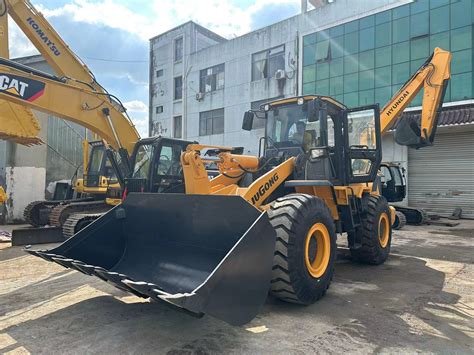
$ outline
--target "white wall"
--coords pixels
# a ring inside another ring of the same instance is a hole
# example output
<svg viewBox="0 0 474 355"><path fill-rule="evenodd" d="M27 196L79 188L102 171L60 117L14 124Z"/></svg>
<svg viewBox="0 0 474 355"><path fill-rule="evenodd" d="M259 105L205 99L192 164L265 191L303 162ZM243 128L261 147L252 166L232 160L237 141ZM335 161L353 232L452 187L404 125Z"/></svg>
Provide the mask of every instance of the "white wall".
<svg viewBox="0 0 474 355"><path fill-rule="evenodd" d="M28 167L23 166L19 167L6 167L6 180L8 201L6 203L6 217L9 223L23 220L23 213L26 206L31 202L37 200L43 200L45 197L45 191L46 169L44 168Z"/></svg>

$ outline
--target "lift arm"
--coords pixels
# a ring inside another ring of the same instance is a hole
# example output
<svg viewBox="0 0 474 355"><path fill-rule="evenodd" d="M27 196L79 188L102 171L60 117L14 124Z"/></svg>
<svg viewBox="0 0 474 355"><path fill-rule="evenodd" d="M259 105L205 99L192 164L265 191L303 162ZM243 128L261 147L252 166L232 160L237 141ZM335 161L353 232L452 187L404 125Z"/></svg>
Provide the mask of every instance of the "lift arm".
<svg viewBox="0 0 474 355"><path fill-rule="evenodd" d="M450 78L450 71L451 53L436 47L434 52L418 70L383 108L380 114L381 130L382 135L392 128L399 119L405 109L416 96L421 89L424 88L422 104L421 122L402 120L397 126L395 137L399 144L410 146L418 148L432 143L435 135L439 113L441 110L445 92L447 86Z"/></svg>
<svg viewBox="0 0 474 355"><path fill-rule="evenodd" d="M97 92L85 85L81 88L70 83L74 80L63 78L59 78L5 59L0 59L0 99L29 107L79 124L94 132L103 138L117 151L123 148L131 152L135 143L139 138L138 134L131 124L128 118L120 112L114 109L107 94Z"/></svg>

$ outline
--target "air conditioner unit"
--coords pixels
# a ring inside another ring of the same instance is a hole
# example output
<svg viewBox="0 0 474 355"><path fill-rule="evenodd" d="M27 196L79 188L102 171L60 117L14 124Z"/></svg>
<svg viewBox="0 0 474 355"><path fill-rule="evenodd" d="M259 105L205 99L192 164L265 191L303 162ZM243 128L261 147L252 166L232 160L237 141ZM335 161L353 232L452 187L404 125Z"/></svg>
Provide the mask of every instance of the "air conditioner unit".
<svg viewBox="0 0 474 355"><path fill-rule="evenodd" d="M274 76L276 80L283 80L287 78L287 74L285 70L281 69L280 69L275 72L275 76Z"/></svg>
<svg viewBox="0 0 474 355"><path fill-rule="evenodd" d="M204 99L205 95L206 94L202 92L198 92L197 94L196 92L196 100L198 101L202 101Z"/></svg>

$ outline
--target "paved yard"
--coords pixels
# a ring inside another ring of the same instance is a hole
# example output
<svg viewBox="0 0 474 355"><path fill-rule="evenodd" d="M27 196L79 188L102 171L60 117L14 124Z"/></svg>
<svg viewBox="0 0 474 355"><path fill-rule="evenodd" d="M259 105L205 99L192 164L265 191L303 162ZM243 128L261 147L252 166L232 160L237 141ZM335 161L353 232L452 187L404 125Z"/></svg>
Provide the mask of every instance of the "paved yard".
<svg viewBox="0 0 474 355"><path fill-rule="evenodd" d="M429 226L417 227L410 226L394 233L393 254L385 265L374 267L355 264L345 258L345 251L341 250L334 281L326 297L308 308L287 304L270 298L257 318L244 327L233 327L209 317L198 319L156 303L150 303L133 296L129 296L98 280L27 255L17 247L12 248L9 243L0 243L0 352L5 353L145 353L194 354L217 353L274 353L355 352L399 352L474 353L474 221L465 221L455 228Z"/></svg>

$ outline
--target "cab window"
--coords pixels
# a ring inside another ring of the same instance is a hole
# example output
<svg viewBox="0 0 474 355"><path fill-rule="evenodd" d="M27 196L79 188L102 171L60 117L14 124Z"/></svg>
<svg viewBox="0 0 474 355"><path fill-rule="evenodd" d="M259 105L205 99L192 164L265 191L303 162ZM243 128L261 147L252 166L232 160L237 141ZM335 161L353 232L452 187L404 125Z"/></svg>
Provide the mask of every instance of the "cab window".
<svg viewBox="0 0 474 355"><path fill-rule="evenodd" d="M140 179L147 179L149 171L150 164L150 160L152 155L152 146L143 144L139 147L135 158L132 177Z"/></svg>
<svg viewBox="0 0 474 355"><path fill-rule="evenodd" d="M104 155L105 151L103 146L97 146L92 148L91 157L89 165L88 174L99 174L100 169L102 165Z"/></svg>
<svg viewBox="0 0 474 355"><path fill-rule="evenodd" d="M167 146L163 145L161 149L160 155L158 159L158 163L156 169L156 175L159 176L165 175L172 176L176 176L180 175L181 169L181 164L180 160L182 149L182 147L178 145Z"/></svg>
<svg viewBox="0 0 474 355"><path fill-rule="evenodd" d="M383 185L387 185L388 182L392 180L391 174L389 168L386 166L381 166L381 181Z"/></svg>

